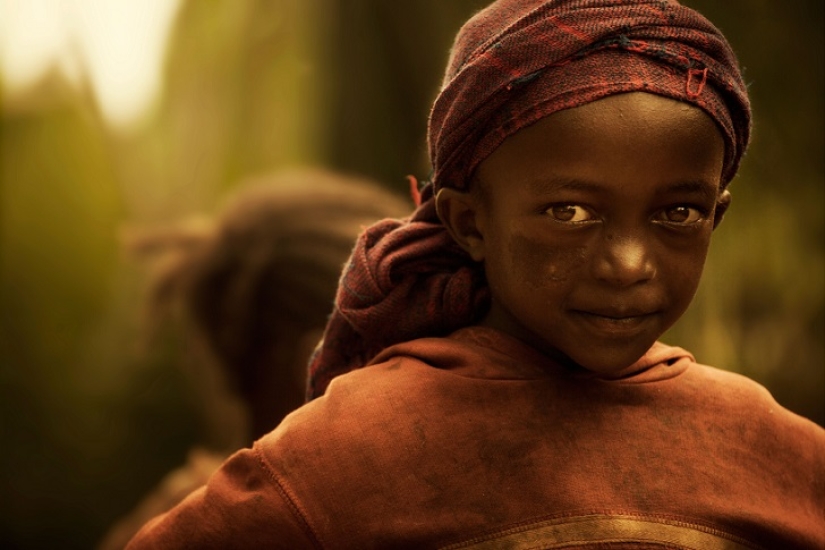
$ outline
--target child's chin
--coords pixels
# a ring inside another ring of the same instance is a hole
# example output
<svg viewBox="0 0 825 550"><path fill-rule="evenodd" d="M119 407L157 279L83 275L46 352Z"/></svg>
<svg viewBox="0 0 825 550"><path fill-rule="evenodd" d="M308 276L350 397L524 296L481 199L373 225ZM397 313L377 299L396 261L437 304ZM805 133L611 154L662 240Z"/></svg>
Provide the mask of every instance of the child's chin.
<svg viewBox="0 0 825 550"><path fill-rule="evenodd" d="M631 374L639 369L637 363L648 350L650 346L639 346L632 349L624 349L614 350L602 348L594 348L571 358L579 366L604 378L618 378Z"/></svg>

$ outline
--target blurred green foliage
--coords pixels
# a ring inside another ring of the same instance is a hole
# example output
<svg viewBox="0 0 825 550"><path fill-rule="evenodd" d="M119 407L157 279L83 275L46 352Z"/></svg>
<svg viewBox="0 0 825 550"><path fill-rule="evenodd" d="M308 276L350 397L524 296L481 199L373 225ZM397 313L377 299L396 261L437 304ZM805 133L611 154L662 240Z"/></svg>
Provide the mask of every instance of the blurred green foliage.
<svg viewBox="0 0 825 550"><path fill-rule="evenodd" d="M0 424L5 450L0 456L3 502L0 542L4 548L91 547L111 521L128 510L165 472L183 462L188 447L209 437L191 405L191 394L175 364L181 342L172 337L141 348L144 271L122 253L117 236L122 223L161 223L213 209L219 197L244 176L296 164L318 164L372 176L402 191L406 173L427 176L425 146L426 114L437 89L452 37L463 19L487 2L479 0L388 2L384 0L212 0L185 4L168 53L165 94L138 132L118 133L105 126L90 90L72 94L52 76L24 98L4 98L0 142ZM744 64L756 115L754 144L733 187L734 205L716 235L705 278L691 311L664 339L692 350L700 361L746 374L765 384L782 404L822 424L825 377L823 349L825 275L823 213L823 2L802 0L790 3L765 0L685 0L715 21L727 34Z"/></svg>

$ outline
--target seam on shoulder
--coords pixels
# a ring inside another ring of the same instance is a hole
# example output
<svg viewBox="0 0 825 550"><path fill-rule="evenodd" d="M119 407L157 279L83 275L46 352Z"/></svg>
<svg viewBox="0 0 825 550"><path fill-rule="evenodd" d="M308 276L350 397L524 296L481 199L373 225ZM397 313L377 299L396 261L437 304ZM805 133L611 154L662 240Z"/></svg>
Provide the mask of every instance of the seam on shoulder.
<svg viewBox="0 0 825 550"><path fill-rule="evenodd" d="M264 470L275 485L282 497L287 503L294 516L297 519L312 542L314 547L319 550L323 550L324 546L319 537L310 524L306 516L297 501L297 499L287 487L282 482L280 478L272 469L262 455L259 446L254 445L252 449L256 458Z"/></svg>

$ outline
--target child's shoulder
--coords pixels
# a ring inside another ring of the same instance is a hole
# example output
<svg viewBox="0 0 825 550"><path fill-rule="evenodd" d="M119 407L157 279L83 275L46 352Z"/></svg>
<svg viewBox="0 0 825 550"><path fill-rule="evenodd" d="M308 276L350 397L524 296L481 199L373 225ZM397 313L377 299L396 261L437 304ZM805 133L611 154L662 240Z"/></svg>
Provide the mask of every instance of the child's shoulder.
<svg viewBox="0 0 825 550"><path fill-rule="evenodd" d="M792 440L800 435L812 438L820 449L825 453L825 429L812 421L791 411L778 402L766 387L754 380L740 373L700 363L694 363L684 377L683 384L693 388L696 398L700 400L700 408L711 413L731 415L742 419L743 426L749 425L755 429L759 428L769 430L778 436Z"/></svg>

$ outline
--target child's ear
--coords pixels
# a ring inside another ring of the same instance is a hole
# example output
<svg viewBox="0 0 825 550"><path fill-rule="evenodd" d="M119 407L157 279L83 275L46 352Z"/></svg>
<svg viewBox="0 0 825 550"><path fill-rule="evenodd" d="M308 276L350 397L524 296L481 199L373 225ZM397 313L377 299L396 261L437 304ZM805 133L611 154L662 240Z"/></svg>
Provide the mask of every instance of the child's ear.
<svg viewBox="0 0 825 550"><path fill-rule="evenodd" d="M730 206L732 198L730 191L725 188L720 194L717 200L714 213L714 218L713 227L714 229L719 226L726 212Z"/></svg>
<svg viewBox="0 0 825 550"><path fill-rule="evenodd" d="M484 244L483 237L478 225L478 210L477 197L469 192L448 188L441 188L436 197L436 210L441 221L455 241L476 261L482 261L484 257Z"/></svg>

